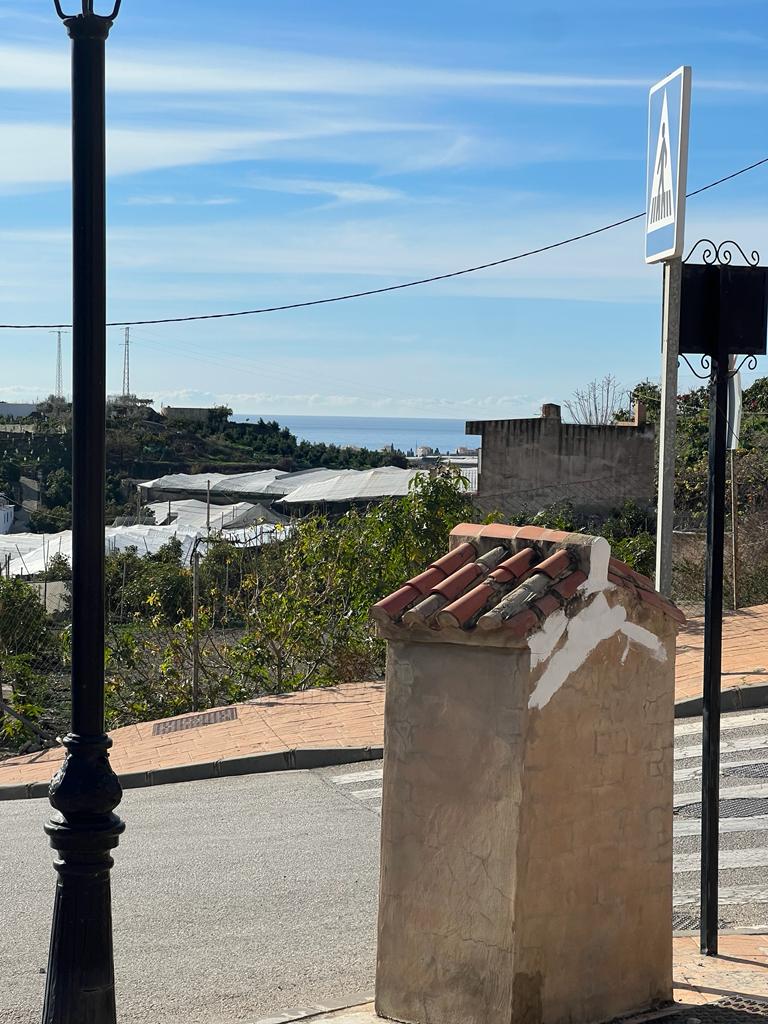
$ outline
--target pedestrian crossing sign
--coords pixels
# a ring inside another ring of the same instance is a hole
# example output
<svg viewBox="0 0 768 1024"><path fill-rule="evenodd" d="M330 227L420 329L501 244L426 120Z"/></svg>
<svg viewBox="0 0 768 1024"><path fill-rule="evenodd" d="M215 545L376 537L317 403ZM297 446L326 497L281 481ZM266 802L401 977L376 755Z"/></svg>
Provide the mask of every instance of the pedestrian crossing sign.
<svg viewBox="0 0 768 1024"><path fill-rule="evenodd" d="M649 96L649 120L648 129L645 258L647 263L681 257L684 243L684 223L691 79L691 68L685 65L652 87Z"/></svg>

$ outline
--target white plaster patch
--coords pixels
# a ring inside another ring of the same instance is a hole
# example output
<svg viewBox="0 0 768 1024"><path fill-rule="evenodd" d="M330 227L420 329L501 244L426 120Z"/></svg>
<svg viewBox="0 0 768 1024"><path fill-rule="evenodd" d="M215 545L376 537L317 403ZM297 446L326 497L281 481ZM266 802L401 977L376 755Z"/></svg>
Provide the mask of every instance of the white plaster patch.
<svg viewBox="0 0 768 1024"><path fill-rule="evenodd" d="M626 620L626 609L621 605L610 607L603 593L598 593L590 603L566 622L566 641L552 657L536 684L528 703L529 708L541 709L548 703L573 672L579 670L599 643L619 633L640 644L650 651L657 660L666 661L666 650L661 640L648 630Z"/></svg>
<svg viewBox="0 0 768 1024"><path fill-rule="evenodd" d="M666 661L667 655L665 646L659 638L651 631L635 623L626 621L622 627L621 632L628 637L628 639L634 641L648 649L656 660L661 661Z"/></svg>
<svg viewBox="0 0 768 1024"><path fill-rule="evenodd" d="M604 537L595 537L590 547L590 563L588 577L578 590L587 595L603 591L608 585L607 575L611 551L609 542Z"/></svg>
<svg viewBox="0 0 768 1024"><path fill-rule="evenodd" d="M529 640L529 647L531 655L531 664L532 668L549 658L566 629L568 624L567 617L561 609L546 618L541 629L532 634Z"/></svg>

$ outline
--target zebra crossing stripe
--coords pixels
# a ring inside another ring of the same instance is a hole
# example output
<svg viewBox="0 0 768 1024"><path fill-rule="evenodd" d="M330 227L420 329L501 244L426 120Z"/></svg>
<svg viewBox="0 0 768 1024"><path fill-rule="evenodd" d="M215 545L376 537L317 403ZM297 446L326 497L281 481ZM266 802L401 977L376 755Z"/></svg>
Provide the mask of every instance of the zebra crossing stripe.
<svg viewBox="0 0 768 1024"><path fill-rule="evenodd" d="M768 831L768 815L739 818L725 818L720 820L720 834L744 832L755 832ZM698 837L701 832L701 819L697 818L675 819L673 829L675 838L679 838L691 836Z"/></svg>
<svg viewBox="0 0 768 1024"><path fill-rule="evenodd" d="M719 854L719 866L720 870L761 867L768 866L768 848L721 850ZM673 869L675 873L698 871L701 865L701 852L697 852L673 855Z"/></svg>
<svg viewBox="0 0 768 1024"><path fill-rule="evenodd" d="M724 714L721 719L721 731L727 731L745 728L768 726L768 711L762 711L748 714L738 713ZM701 735L702 729L701 719L686 721L675 722L675 736Z"/></svg>
<svg viewBox="0 0 768 1024"><path fill-rule="evenodd" d="M735 799L768 799L768 785L763 785L728 787L720 787L720 801ZM674 794L674 804L676 808L701 802L701 789L698 790Z"/></svg>
<svg viewBox="0 0 768 1024"><path fill-rule="evenodd" d="M721 754L748 751L764 751L768 749L768 736L764 737L755 736L735 739L724 739L721 744ZM674 756L675 760L701 758L702 754L701 742L679 746L675 746Z"/></svg>
<svg viewBox="0 0 768 1024"><path fill-rule="evenodd" d="M350 794L354 797L361 799L369 799L375 797L382 797L382 788L369 788L371 789L355 790Z"/></svg>
<svg viewBox="0 0 768 1024"><path fill-rule="evenodd" d="M719 887L719 905L768 904L768 886L741 886ZM690 905L699 907L701 898L701 892L698 888L694 890L679 891L673 895L673 907L677 908Z"/></svg>
<svg viewBox="0 0 768 1024"><path fill-rule="evenodd" d="M383 779L383 769L370 770L331 776L332 782L338 785L343 785L379 780Z"/></svg>

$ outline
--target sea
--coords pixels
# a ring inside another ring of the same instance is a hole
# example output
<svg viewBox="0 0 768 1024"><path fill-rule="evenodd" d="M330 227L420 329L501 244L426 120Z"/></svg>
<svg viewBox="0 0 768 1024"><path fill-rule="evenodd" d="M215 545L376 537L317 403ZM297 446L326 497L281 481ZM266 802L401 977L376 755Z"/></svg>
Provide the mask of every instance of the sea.
<svg viewBox="0 0 768 1024"><path fill-rule="evenodd" d="M406 452L420 446L428 446L444 454L454 452L460 447L477 448L480 444L480 438L466 435L464 431L465 420L438 418L419 418L320 416L258 413L254 414L236 414L231 417L236 422L256 421L260 418L277 421L296 435L299 440L379 450L385 446L393 445L395 449Z"/></svg>

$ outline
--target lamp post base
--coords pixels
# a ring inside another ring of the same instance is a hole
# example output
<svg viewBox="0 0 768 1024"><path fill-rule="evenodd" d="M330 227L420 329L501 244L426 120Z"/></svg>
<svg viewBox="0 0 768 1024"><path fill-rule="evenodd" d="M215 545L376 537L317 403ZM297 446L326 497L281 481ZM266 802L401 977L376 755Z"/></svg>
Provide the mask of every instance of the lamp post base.
<svg viewBox="0 0 768 1024"><path fill-rule="evenodd" d="M45 826L51 846L58 852L54 864L59 877L57 881L42 1024L114 1024L116 1019L110 889L111 850L117 846L125 825L113 811L123 795L120 784L110 765L107 752L111 742L107 736L86 737L70 734L63 741L67 751L64 763L51 784L50 801L59 814L53 816Z"/></svg>

